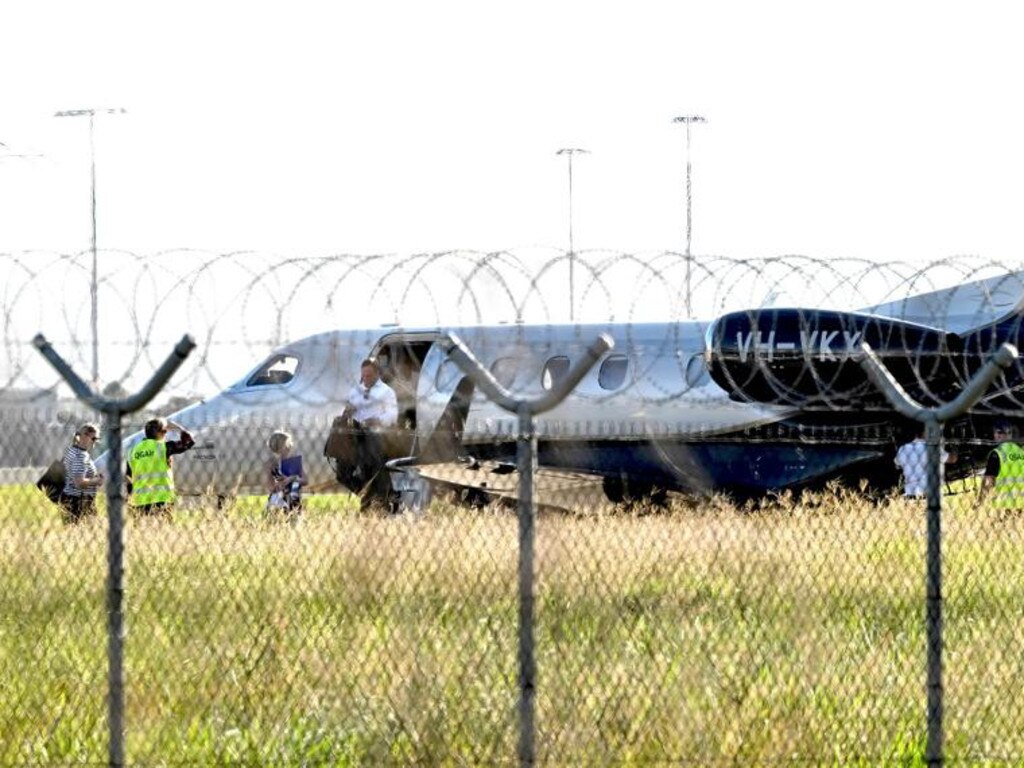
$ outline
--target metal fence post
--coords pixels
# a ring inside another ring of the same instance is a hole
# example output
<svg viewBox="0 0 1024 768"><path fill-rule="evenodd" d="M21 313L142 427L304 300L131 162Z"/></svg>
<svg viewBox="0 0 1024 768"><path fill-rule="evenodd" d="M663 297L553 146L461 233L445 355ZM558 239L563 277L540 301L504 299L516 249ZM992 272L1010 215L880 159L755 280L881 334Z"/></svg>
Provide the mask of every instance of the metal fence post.
<svg viewBox="0 0 1024 768"><path fill-rule="evenodd" d="M534 616L535 610L534 577L535 532L534 473L537 462L537 443L533 417L557 406L577 385L603 354L615 346L613 339L608 334L601 334L587 349L585 354L547 394L534 400L515 399L473 355L457 335L451 333L442 342L450 356L484 394L503 409L518 414L517 444L519 548L518 578L519 590L519 633L518 642L520 697L518 710L520 725L518 756L521 765L533 765L535 761L535 718L536 672Z"/></svg>
<svg viewBox="0 0 1024 768"><path fill-rule="evenodd" d="M109 454L107 495L108 501L108 562L107 585L108 633L108 689L109 765L114 766L125 765L126 756L125 745L124 640L124 550L123 513L121 486L123 482L121 413L111 410L106 412L105 424Z"/></svg>
<svg viewBox="0 0 1024 768"><path fill-rule="evenodd" d="M91 407L105 415L104 423L107 434L108 468L106 491L108 502L108 563L107 586L108 636L108 724L109 734L108 761L111 766L125 766L124 623L124 551L123 486L122 416L140 409L154 397L196 346L190 336L184 335L170 355L138 393L120 400L101 398L85 383L58 354L41 333L33 339L33 344L71 387L77 396Z"/></svg>
<svg viewBox="0 0 1024 768"><path fill-rule="evenodd" d="M935 408L925 408L914 401L886 369L867 343L862 341L860 363L870 378L898 412L925 425L927 452L927 557L926 561L927 711L927 736L925 758L928 765L941 765L944 759L943 700L943 639L941 523L943 464L941 460L942 446L942 427L945 422L965 412L978 401L1000 373L1015 362L1018 352L1014 346L1004 343L967 384L955 400Z"/></svg>
<svg viewBox="0 0 1024 768"><path fill-rule="evenodd" d="M521 403L518 414L517 467L519 473L518 506L519 557L518 561L519 607L519 629L518 648L521 690L519 706L520 730L519 755L522 765L533 765L535 761L535 727L536 667L534 630L535 612L535 523L534 470L537 464L537 444L532 413L526 404Z"/></svg>

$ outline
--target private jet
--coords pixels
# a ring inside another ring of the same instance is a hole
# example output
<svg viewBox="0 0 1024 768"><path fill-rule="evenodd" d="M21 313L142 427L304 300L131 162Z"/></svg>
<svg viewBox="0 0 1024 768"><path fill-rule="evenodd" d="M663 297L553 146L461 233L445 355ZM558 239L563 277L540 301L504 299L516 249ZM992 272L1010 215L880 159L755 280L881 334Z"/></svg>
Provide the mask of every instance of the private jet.
<svg viewBox="0 0 1024 768"><path fill-rule="evenodd" d="M485 398L452 356L451 338L458 337L496 381L516 398L536 398L553 388L601 333L614 342L559 405L536 417L539 497L548 492L555 505L566 506L586 486L614 502L672 492L752 497L840 482L887 492L900 481L893 459L897 446L913 437L916 427L894 411L857 362L859 345L866 341L909 395L925 406L949 401L1004 341L1023 349L1024 272L971 281L848 312L819 308L772 307L730 312L708 321L548 325L513 324L451 328L381 328L329 331L282 345L221 394L170 415L195 434L196 448L175 458L176 484L181 495L263 493L261 469L270 432L281 428L293 434L313 491L341 490L388 497L388 484L371 486L353 477L353 439L338 419L364 358L374 359L399 400L399 423L386 437L391 492L448 489L479 497L514 496L517 417ZM1020 418L1024 363L1018 358L970 413L945 426L945 438L962 459L946 468L949 479L977 473L991 447L991 423L999 415Z"/></svg>

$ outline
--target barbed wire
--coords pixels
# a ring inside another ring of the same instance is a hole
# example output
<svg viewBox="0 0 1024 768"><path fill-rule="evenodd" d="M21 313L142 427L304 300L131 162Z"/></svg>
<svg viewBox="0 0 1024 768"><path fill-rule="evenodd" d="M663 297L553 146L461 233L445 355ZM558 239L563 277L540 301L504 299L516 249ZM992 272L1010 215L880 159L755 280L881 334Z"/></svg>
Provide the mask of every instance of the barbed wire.
<svg viewBox="0 0 1024 768"><path fill-rule="evenodd" d="M218 253L186 249L142 254L104 249L97 256L98 331L102 381L132 383L150 372L184 330L196 337L200 351L171 385L174 391L210 392L224 388L280 344L324 331L391 325L404 328L512 324L557 324L569 322L570 310L566 280L571 259L577 273L575 318L585 324L694 321L701 327L726 312L783 306L851 310L875 306L971 281L1015 274L1019 267L964 255L926 263L814 258L797 255L742 259L713 255L687 256L676 252L637 254L598 250L572 254L550 249L488 252L458 251L406 254L338 254L310 257L248 251ZM28 251L0 254L3 347L0 375L4 387L52 388L56 381L31 348L31 339L40 331L85 369L93 341L90 326L91 251L74 254ZM690 274L692 318L685 317L687 269ZM986 306L977 306L979 322L988 316Z"/></svg>

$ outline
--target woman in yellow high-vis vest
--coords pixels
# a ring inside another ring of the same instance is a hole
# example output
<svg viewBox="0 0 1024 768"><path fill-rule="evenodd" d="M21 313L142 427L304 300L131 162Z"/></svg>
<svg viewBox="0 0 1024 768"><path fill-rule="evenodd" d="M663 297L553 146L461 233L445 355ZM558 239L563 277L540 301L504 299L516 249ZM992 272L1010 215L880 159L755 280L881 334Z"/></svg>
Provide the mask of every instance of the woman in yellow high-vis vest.
<svg viewBox="0 0 1024 768"><path fill-rule="evenodd" d="M144 430L144 439L132 448L128 456L127 477L133 505L140 514L159 514L168 512L175 499L171 456L182 453L193 447L194 441L191 434L180 425L157 417L145 423ZM167 429L175 429L179 431L181 439L176 441L166 441Z"/></svg>

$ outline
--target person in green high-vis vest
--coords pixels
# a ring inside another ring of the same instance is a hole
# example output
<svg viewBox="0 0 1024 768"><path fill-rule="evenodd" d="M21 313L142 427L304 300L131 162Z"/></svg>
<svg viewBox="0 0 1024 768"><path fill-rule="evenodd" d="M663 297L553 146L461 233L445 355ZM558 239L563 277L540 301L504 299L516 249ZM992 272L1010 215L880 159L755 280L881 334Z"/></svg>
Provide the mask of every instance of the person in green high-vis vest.
<svg viewBox="0 0 1024 768"><path fill-rule="evenodd" d="M1017 510L1024 509L1024 447L1018 441L1018 428L1008 421L997 421L994 426L994 439L999 443L989 455L978 500L982 501L991 496L992 508L1006 510Z"/></svg>
<svg viewBox="0 0 1024 768"><path fill-rule="evenodd" d="M171 456L188 451L195 444L192 435L180 425L161 418L148 420L144 427L144 439L134 446L129 453L127 464L127 479L133 507L139 513L145 515L168 514L176 498L174 488ZM180 440L168 441L166 436L169 429L176 429L180 434Z"/></svg>

